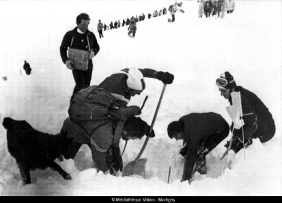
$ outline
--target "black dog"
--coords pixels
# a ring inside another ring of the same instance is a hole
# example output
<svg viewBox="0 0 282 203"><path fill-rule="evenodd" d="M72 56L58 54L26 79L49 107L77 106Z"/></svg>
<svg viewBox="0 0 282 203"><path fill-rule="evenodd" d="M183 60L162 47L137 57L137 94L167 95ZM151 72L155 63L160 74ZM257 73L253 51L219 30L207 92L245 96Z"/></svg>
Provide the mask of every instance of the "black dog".
<svg viewBox="0 0 282 203"><path fill-rule="evenodd" d="M66 136L58 134L57 135L53 135L37 131L30 124L25 121L20 121L14 120L11 118L5 117L2 124L7 131L7 142L8 150L13 157L15 158L20 170L21 175L24 183L27 184L31 183L30 174L30 170L41 169L45 169L48 167L58 172L63 178L67 180L71 180L71 176L62 169L59 165L54 162L54 160L64 154L66 149L68 145L72 140L66 138Z"/></svg>

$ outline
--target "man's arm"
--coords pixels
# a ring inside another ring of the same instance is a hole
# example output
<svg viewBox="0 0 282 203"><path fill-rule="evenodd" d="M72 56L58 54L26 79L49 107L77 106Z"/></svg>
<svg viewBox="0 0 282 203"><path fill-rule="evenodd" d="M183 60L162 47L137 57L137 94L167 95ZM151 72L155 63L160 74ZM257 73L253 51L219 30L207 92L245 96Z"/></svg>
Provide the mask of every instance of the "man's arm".
<svg viewBox="0 0 282 203"><path fill-rule="evenodd" d="M157 71L153 69L146 68L144 69L139 69L141 73L142 73L144 77L150 78L154 78L159 80L163 82L165 84L170 84L172 83L174 79L174 75L171 75L173 74L167 72Z"/></svg>
<svg viewBox="0 0 282 203"><path fill-rule="evenodd" d="M63 62L63 63L67 62L65 61L68 60L67 53L68 47L69 47L71 42L72 36L70 32L68 32L64 35L60 48L60 55Z"/></svg>
<svg viewBox="0 0 282 203"><path fill-rule="evenodd" d="M91 47L94 52L94 55L97 55L100 50L100 47L94 34L93 32L93 42Z"/></svg>

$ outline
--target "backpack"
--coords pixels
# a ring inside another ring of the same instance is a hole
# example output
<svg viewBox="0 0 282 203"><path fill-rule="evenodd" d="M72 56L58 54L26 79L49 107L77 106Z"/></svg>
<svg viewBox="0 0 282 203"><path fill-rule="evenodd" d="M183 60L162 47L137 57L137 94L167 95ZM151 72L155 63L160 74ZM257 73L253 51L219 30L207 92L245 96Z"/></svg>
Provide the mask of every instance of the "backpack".
<svg viewBox="0 0 282 203"><path fill-rule="evenodd" d="M69 109L68 108L68 113L72 121L94 121L103 120L107 119L112 118L109 111L112 109L118 108L121 106L120 105L115 97L111 94L102 88L98 88L98 86L94 85L81 90L75 94L71 101Z"/></svg>

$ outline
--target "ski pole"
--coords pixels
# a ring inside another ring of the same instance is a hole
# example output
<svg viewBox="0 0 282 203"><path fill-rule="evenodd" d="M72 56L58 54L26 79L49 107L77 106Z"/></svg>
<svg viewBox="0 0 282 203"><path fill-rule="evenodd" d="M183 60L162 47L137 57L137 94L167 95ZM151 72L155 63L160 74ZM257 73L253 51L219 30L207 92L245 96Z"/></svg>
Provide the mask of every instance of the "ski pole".
<svg viewBox="0 0 282 203"><path fill-rule="evenodd" d="M169 184L170 177L171 167L169 167L168 182Z"/></svg>

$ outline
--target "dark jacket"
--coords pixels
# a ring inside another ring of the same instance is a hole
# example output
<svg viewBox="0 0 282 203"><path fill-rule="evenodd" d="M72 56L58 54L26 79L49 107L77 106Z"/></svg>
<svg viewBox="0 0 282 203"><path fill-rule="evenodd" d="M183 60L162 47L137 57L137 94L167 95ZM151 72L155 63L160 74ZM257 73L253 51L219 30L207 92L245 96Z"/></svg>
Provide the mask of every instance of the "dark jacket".
<svg viewBox="0 0 282 203"><path fill-rule="evenodd" d="M108 77L102 82L98 85L99 87L104 89L109 92L115 94L114 96L119 97L119 99L123 105L126 105L130 100L131 96L128 91L127 93L127 88L126 81L128 77L126 74L121 73L117 73ZM142 73L144 77L152 78L156 78L156 73L159 72L152 69L139 69L141 73ZM123 72L124 72L128 73L129 69L127 68L120 71Z"/></svg>
<svg viewBox="0 0 282 203"><path fill-rule="evenodd" d="M226 125L226 121L218 114L211 112L207 113L193 113L183 116L179 120L183 122L184 126L184 142L187 146L186 160L183 172L183 176L182 179L183 181L191 179L194 164L197 159L197 153L200 147L201 143L211 136L219 133L223 131Z"/></svg>
<svg viewBox="0 0 282 203"><path fill-rule="evenodd" d="M268 109L265 105L255 94L248 90L240 86L238 86L233 90L236 92L240 92L241 94L241 100L242 106L243 118L245 125L243 126L244 134L245 141L249 139L256 131L264 131L269 129L270 127L275 126L274 121L271 114ZM232 106L232 101L230 97L229 101ZM242 141L242 134L240 138Z"/></svg>
<svg viewBox="0 0 282 203"><path fill-rule="evenodd" d="M136 23L135 21L131 21L129 26L128 29L129 30L133 32L136 32L137 28Z"/></svg>
<svg viewBox="0 0 282 203"><path fill-rule="evenodd" d="M90 50L93 50L95 54L95 55L99 52L100 48L96 38L93 32L91 32L88 30L83 34L78 33L77 31L77 27L76 26L73 30L69 31L64 35L60 48L60 53L63 63L65 63L68 58L67 56L67 52L68 48L73 48L87 51L89 50L88 46L87 37L85 36L88 36L90 46ZM92 59L89 60L89 61L92 66ZM72 38L73 39L72 46L71 44Z"/></svg>
<svg viewBox="0 0 282 203"><path fill-rule="evenodd" d="M211 12L213 5L211 1L206 1L204 7L204 11L207 12Z"/></svg>

